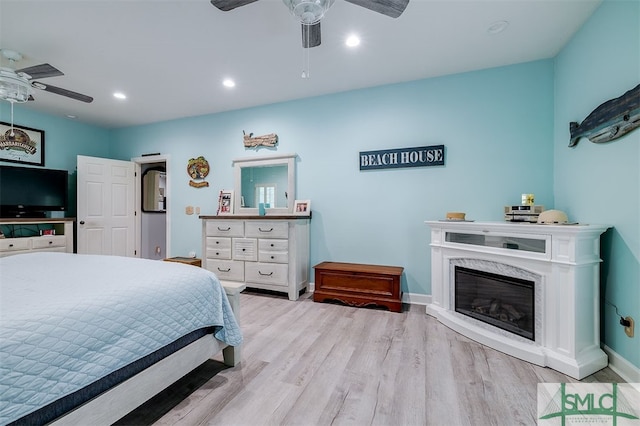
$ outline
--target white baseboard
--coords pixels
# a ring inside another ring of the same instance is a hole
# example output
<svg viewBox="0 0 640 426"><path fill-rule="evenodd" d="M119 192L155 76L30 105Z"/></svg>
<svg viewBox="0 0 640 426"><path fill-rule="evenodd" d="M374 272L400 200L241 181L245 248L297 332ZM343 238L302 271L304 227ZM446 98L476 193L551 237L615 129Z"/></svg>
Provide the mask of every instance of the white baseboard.
<svg viewBox="0 0 640 426"><path fill-rule="evenodd" d="M603 345L603 350L608 356L609 362L609 366L613 371L624 379L628 383L640 383L640 369L629 362L629 361L622 357L606 345Z"/></svg>
<svg viewBox="0 0 640 426"><path fill-rule="evenodd" d="M420 294L410 293L403 293L402 298L402 302L409 304L421 305L425 306L431 303L432 299L431 295Z"/></svg>

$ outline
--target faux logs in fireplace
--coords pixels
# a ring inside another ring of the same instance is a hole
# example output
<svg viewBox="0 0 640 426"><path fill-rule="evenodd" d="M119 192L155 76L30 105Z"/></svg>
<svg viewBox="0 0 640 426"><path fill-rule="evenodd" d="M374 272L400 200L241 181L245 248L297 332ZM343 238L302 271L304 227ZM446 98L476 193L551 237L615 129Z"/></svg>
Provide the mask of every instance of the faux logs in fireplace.
<svg viewBox="0 0 640 426"><path fill-rule="evenodd" d="M455 311L460 313L531 340L535 341L534 312L534 282L526 280L463 267L455 266L455 289L454 293Z"/></svg>

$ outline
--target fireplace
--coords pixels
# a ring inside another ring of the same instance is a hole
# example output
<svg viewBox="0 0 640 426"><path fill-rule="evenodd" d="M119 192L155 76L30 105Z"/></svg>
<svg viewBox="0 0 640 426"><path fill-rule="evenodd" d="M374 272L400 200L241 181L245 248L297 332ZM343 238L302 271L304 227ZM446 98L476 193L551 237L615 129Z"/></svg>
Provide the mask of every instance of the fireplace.
<svg viewBox="0 0 640 426"><path fill-rule="evenodd" d="M428 221L431 231L431 301L427 305L426 312L448 327L474 340L500 351L538 365L553 368L574 378L581 379L607 366L607 357L600 347L599 314L600 310L599 285L599 238L608 227L597 225L545 225L503 222L468 222Z"/></svg>
<svg viewBox="0 0 640 426"><path fill-rule="evenodd" d="M454 282L454 311L534 341L535 341L534 317L534 285L533 281L461 267L455 265Z"/></svg>

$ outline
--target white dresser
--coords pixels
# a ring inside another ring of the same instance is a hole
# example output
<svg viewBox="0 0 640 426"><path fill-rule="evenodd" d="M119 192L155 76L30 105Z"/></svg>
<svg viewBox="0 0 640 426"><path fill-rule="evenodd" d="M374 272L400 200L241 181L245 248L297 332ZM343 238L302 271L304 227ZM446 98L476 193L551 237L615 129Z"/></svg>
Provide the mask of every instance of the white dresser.
<svg viewBox="0 0 640 426"><path fill-rule="evenodd" d="M0 257L35 251L51 251L72 253L74 248L73 241L73 228L74 218L44 219L0 219L0 228L3 232L4 238L0 238ZM42 233L48 235L39 235Z"/></svg>
<svg viewBox="0 0 640 426"><path fill-rule="evenodd" d="M232 281L245 283L247 287L269 290L286 293L290 300L297 300L301 290L306 289L309 283L309 216L233 216L201 216L203 227L202 267L214 272L221 281Z"/></svg>

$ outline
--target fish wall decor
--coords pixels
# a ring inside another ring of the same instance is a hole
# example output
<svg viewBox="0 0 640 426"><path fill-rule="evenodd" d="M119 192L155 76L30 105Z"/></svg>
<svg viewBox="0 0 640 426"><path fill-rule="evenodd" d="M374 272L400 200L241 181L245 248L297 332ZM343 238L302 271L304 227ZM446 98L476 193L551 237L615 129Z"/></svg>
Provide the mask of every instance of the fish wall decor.
<svg viewBox="0 0 640 426"><path fill-rule="evenodd" d="M277 144L278 140L277 134L273 133L261 136L253 137L253 133L249 133L248 136L243 130L243 138L244 146L248 148L253 147L265 146L268 147L273 147Z"/></svg>
<svg viewBox="0 0 640 426"><path fill-rule="evenodd" d="M640 84L618 98L612 99L600 105L579 124L576 122L570 122L570 140L569 147L574 147L578 142L580 138L585 137L595 143L604 143L621 137L640 126Z"/></svg>

